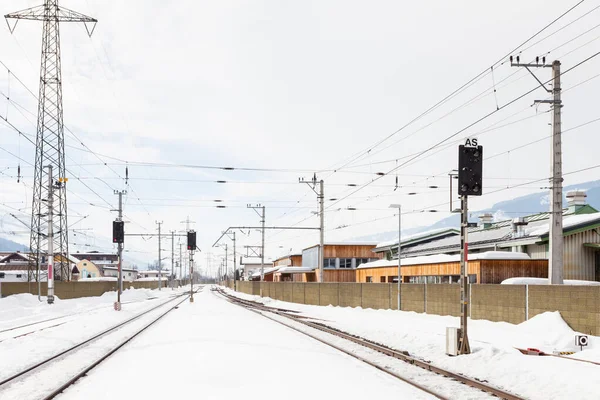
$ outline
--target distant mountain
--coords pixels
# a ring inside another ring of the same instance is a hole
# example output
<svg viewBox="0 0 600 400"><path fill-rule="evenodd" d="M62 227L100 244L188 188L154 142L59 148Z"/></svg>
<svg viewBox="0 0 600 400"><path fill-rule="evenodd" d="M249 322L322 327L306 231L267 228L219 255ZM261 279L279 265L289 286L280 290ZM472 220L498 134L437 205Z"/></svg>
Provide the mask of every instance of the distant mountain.
<svg viewBox="0 0 600 400"><path fill-rule="evenodd" d="M27 251L30 249L26 246L7 239L1 238L0 239L0 251L4 252L21 251Z"/></svg>
<svg viewBox="0 0 600 400"><path fill-rule="evenodd" d="M544 191L500 202L488 209L469 212L469 219L475 222L480 214L487 213L493 213L495 221L510 219L515 217L533 214L541 212L545 212L549 210L549 196L548 191ZM590 205L600 211L600 180L597 180L563 187L563 196L569 191L574 190L585 190L587 195L586 201ZM402 230L402 235L410 235L433 229L451 227L458 228L460 220L460 216L456 214L443 219L430 226L424 226ZM397 231L388 231L359 237L351 239L353 241L377 241L381 242L396 239L398 235ZM562 197L564 206L567 204L566 197Z"/></svg>

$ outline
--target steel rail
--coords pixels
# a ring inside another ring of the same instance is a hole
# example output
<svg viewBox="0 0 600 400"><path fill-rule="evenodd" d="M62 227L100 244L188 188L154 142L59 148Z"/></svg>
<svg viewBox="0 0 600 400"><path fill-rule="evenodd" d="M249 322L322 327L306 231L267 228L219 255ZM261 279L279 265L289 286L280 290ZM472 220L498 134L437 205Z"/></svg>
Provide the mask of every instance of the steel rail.
<svg viewBox="0 0 600 400"><path fill-rule="evenodd" d="M105 330L85 340L81 341L77 344L66 349L52 356L30 366L0 381L0 387L1 387L30 372L56 359L96 340L117 329L122 327L159 308L179 298L175 297L132 317ZM182 296L187 295L187 293L180 295Z"/></svg>
<svg viewBox="0 0 600 400"><path fill-rule="evenodd" d="M300 319L296 316L277 311L259 303L247 301L228 294L221 290L218 292L238 305L257 309L258 310L272 313L292 320L296 322L317 330L342 338L365 347L424 369L460 382L469 386L483 391L503 399L510 400L524 400L519 396L460 374L435 366L430 363L411 356L404 352L398 351L390 348L347 333L320 323L314 323ZM275 319L269 317L259 312L260 315L278 322L295 330L297 329ZM309 336L314 336L300 330L299 331Z"/></svg>
<svg viewBox="0 0 600 400"><path fill-rule="evenodd" d="M88 366L51 393L43 398L45 400L50 400L54 398L87 374L93 369L116 352L151 326L160 320L166 315L172 311L189 298L190 294L186 293L181 296L188 296L170 308L132 335L101 357ZM200 288L195 292L197 293Z"/></svg>

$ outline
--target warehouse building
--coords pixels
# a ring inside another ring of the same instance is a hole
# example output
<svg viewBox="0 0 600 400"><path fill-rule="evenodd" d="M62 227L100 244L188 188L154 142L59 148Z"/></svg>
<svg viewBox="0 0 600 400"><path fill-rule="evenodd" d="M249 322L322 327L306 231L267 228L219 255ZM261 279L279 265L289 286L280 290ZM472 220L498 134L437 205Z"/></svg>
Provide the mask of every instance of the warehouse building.
<svg viewBox="0 0 600 400"><path fill-rule="evenodd" d="M600 213L585 202L586 194L582 191L567 192L568 207L563 210L564 260L564 279L600 281ZM532 260L548 260L549 213L540 213L505 221L494 222L491 214L480 215L478 227L469 228L468 239L471 260L478 253L494 251L525 253ZM431 236L426 240L402 240L402 258L433 255L458 255L460 251L460 235L457 231L441 237ZM390 253L397 254L398 245L397 240L395 244L385 243L378 246L374 249L375 254L389 258Z"/></svg>

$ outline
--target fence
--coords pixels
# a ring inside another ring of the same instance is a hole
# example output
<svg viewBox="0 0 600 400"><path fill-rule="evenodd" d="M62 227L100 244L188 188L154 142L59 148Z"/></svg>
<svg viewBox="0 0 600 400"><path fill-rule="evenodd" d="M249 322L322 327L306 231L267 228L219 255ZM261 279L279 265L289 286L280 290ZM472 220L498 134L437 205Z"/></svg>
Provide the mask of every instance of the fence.
<svg viewBox="0 0 600 400"><path fill-rule="evenodd" d="M564 319L574 330L591 335L600 335L600 286L571 286L559 285L545 286L471 284L469 314L472 319L484 319L492 321L503 321L517 324L546 311L559 311ZM262 296L284 301L312 305L373 308L374 309L397 309L397 285L384 283L308 283L286 282L244 282L237 282L237 290L246 294L260 295L262 290ZM402 310L441 315L460 316L460 286L448 284L402 284L401 297Z"/></svg>
<svg viewBox="0 0 600 400"><path fill-rule="evenodd" d="M118 286L116 281L104 282L63 282L57 281L55 284L55 295L61 299L68 299L86 297L99 296L106 292L112 291L116 291ZM37 294L38 287L36 282L29 283L25 282L9 282L7 283L0 283L0 297L23 293ZM145 288L150 289L154 289L158 288L158 281L147 281L137 282L123 282L123 290L128 289L132 287L136 289ZM44 282L41 286L41 296L47 296L47 286ZM168 288L168 283L166 280L162 282L162 288Z"/></svg>

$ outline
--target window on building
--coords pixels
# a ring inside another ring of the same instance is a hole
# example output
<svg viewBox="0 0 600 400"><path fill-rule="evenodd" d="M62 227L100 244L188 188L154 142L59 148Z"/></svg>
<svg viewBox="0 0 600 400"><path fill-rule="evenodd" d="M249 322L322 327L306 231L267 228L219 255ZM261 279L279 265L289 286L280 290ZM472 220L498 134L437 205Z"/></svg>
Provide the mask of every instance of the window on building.
<svg viewBox="0 0 600 400"><path fill-rule="evenodd" d="M325 258L324 261L324 268L335 268L336 264L335 262L335 258Z"/></svg>
<svg viewBox="0 0 600 400"><path fill-rule="evenodd" d="M385 276L381 276L380 278L380 282L382 283L386 283L386 278Z"/></svg>
<svg viewBox="0 0 600 400"><path fill-rule="evenodd" d="M83 266L87 266L87 262L86 264L84 261Z"/></svg>
<svg viewBox="0 0 600 400"><path fill-rule="evenodd" d="M373 282L373 278L371 276L367 276L366 278L366 282L368 283L372 283Z"/></svg>
<svg viewBox="0 0 600 400"><path fill-rule="evenodd" d="M5 273L4 272L0 272L0 279L5 278Z"/></svg>
<svg viewBox="0 0 600 400"><path fill-rule="evenodd" d="M17 273L16 278L22 278L22 274L18 274Z"/></svg>
<svg viewBox="0 0 600 400"><path fill-rule="evenodd" d="M356 265L357 267L361 265L362 264L369 262L369 259L367 258L357 258L356 261Z"/></svg>
<svg viewBox="0 0 600 400"><path fill-rule="evenodd" d="M340 269L345 268L352 268L352 259L350 258L340 258L340 265L339 267Z"/></svg>
<svg viewBox="0 0 600 400"><path fill-rule="evenodd" d="M398 281L398 277L396 276L388 276L387 278L387 282L390 283L397 283Z"/></svg>

